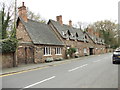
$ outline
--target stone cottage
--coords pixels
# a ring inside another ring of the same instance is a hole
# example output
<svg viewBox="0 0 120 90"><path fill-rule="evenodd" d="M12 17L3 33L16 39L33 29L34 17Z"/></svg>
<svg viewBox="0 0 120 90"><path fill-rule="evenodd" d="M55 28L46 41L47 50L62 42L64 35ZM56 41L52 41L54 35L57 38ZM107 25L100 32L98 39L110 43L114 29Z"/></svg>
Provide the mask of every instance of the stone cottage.
<svg viewBox="0 0 120 90"><path fill-rule="evenodd" d="M64 58L64 44L57 36L49 25L42 23L37 22L29 19L27 17L27 12L23 2L23 5L17 9L19 9L19 16L17 22L17 27L16 36L19 41L19 45L17 51L18 64L27 63L25 64L29 63L33 63L46 62L44 61L48 58L56 59L54 58Z"/></svg>
<svg viewBox="0 0 120 90"><path fill-rule="evenodd" d="M87 28L87 32L84 33L87 34L90 39L91 37L92 42L93 40L94 46L93 44L94 49L93 49L95 54L99 54L106 53L106 46L104 42L104 39L100 38L100 36L98 32L95 32L95 30L93 28L89 27Z"/></svg>
<svg viewBox="0 0 120 90"><path fill-rule="evenodd" d="M19 41L19 45L17 51L18 64L27 63L33 63L46 62L44 61L48 58L56 59L61 58L65 58L66 56L66 50L70 48L76 48L76 52L77 51L75 54L79 56L91 55L96 54L105 53L105 47L104 40L100 38L99 39L99 34L95 32L93 32L93 30L89 28L87 31L88 32L83 32L82 30L78 28L74 28L72 25L72 21L70 20L68 25L63 24L62 17L62 15L56 17L56 21L50 19L47 24L31 20L27 18L27 12L26 8L23 2L23 5L17 9L19 9L19 16L17 22L17 29L16 34L17 38Z"/></svg>

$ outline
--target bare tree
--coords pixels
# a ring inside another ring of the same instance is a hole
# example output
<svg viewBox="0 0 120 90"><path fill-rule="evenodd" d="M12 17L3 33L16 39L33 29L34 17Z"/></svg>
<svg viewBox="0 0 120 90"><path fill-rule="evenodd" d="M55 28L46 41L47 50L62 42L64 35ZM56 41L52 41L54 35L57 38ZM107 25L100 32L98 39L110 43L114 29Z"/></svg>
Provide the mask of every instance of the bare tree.
<svg viewBox="0 0 120 90"><path fill-rule="evenodd" d="M77 22L78 26L80 29L81 30L83 30L84 32L85 28L87 28L88 24L89 23L81 22Z"/></svg>
<svg viewBox="0 0 120 90"><path fill-rule="evenodd" d="M29 19L37 21L42 23L46 23L46 20L44 18L43 19L39 13L37 14L36 14L29 10L29 8L27 8L27 14Z"/></svg>

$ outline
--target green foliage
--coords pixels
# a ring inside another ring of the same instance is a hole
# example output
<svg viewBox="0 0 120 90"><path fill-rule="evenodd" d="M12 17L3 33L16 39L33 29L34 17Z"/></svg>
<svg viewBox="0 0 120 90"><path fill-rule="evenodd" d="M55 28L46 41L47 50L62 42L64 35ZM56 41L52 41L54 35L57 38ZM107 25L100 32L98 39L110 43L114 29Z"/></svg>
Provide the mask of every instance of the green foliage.
<svg viewBox="0 0 120 90"><path fill-rule="evenodd" d="M57 57L59 58L55 58L55 61L60 61L64 59L61 57Z"/></svg>
<svg viewBox="0 0 120 90"><path fill-rule="evenodd" d="M2 24L2 39L8 38L7 37L7 31L6 31L9 25L10 19L10 15L9 10L6 14L5 9L5 5L3 3L2 11L1 12Z"/></svg>
<svg viewBox="0 0 120 90"><path fill-rule="evenodd" d="M109 20L105 20L103 21L98 21L94 23L91 25L94 29L95 31L100 33L100 37L104 39L106 44L109 45L110 45L111 48L115 48L117 46L118 42L118 37L114 37L117 36L118 32L117 34L118 26L115 22Z"/></svg>
<svg viewBox="0 0 120 90"><path fill-rule="evenodd" d="M47 58L46 58L45 62L52 62L53 60L53 58L51 57Z"/></svg>
<svg viewBox="0 0 120 90"><path fill-rule="evenodd" d="M69 54L71 58L72 56L76 51L76 48L69 48L66 53L68 56Z"/></svg>
<svg viewBox="0 0 120 90"><path fill-rule="evenodd" d="M6 38L8 39L4 39L0 41L2 48L2 52L4 53L11 52L15 52L17 47L18 40L15 38Z"/></svg>

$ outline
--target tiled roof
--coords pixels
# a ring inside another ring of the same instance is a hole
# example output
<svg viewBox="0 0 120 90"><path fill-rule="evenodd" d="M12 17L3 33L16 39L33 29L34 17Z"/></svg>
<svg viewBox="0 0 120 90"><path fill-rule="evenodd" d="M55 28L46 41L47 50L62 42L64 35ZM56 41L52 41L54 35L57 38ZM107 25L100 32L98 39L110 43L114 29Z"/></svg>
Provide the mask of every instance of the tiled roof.
<svg viewBox="0 0 120 90"><path fill-rule="evenodd" d="M27 19L29 20L26 22L25 22L19 17L22 22L24 25L28 33L34 44L40 44L55 45L64 45L58 38L55 34L54 32L49 25L42 23Z"/></svg>
<svg viewBox="0 0 120 90"><path fill-rule="evenodd" d="M104 39L97 37L94 35L89 34L91 33L85 32L94 42L94 43L99 44L105 44L104 41Z"/></svg>
<svg viewBox="0 0 120 90"><path fill-rule="evenodd" d="M84 37L85 37L84 33L79 29L66 25L65 24L61 25L58 21L50 20L48 21L51 22L54 26L58 32L59 32L62 37L63 38L67 39L68 38L72 40L77 40L84 41Z"/></svg>

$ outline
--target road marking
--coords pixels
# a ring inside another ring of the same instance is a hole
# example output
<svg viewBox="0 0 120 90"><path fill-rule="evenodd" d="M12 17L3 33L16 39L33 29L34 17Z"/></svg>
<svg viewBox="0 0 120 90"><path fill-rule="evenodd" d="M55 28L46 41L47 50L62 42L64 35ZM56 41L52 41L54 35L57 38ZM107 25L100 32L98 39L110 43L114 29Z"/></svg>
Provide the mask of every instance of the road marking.
<svg viewBox="0 0 120 90"><path fill-rule="evenodd" d="M46 68L51 67L49 66L42 66L44 67L39 67L26 70L18 71L19 72L14 72L6 74L0 75L0 77L3 77L13 75L19 74L27 72L33 71ZM53 64L53 66L56 66L68 63L70 61L65 61L57 64Z"/></svg>
<svg viewBox="0 0 120 90"><path fill-rule="evenodd" d="M84 64L84 65L77 67L73 69L67 71L70 72L76 70L83 67L87 66L89 64Z"/></svg>
<svg viewBox="0 0 120 90"><path fill-rule="evenodd" d="M48 68L48 66L43 66L45 67L39 67L31 69L25 70L20 71L7 74L3 75L5 74L1 75L0 76L0 77L11 76L9 75L14 75L27 72L33 71L41 69Z"/></svg>
<svg viewBox="0 0 120 90"><path fill-rule="evenodd" d="M19 74L27 72L33 71L46 68L51 67L49 65L47 66L39 67L26 70L24 70L16 72L12 72L7 74L8 73L4 74L1 74L0 77L3 77L13 75ZM71 61L65 61L57 64L53 64L53 66L56 66L68 63Z"/></svg>
<svg viewBox="0 0 120 90"><path fill-rule="evenodd" d="M36 85L44 82L52 79L56 77L57 76L52 76L52 77L45 79L41 81L27 86L21 89L19 90L21 90L32 87Z"/></svg>

